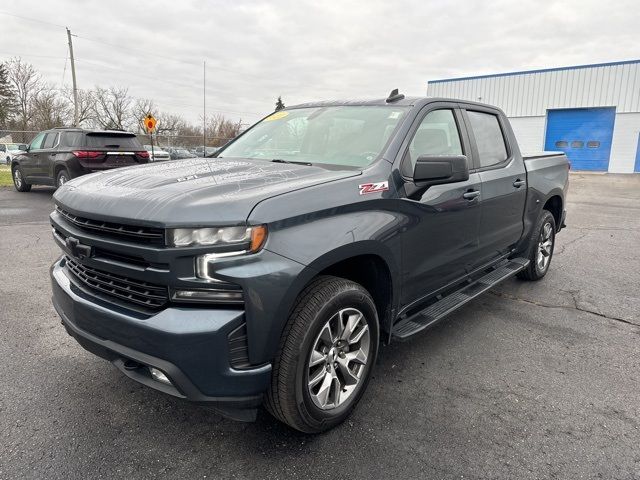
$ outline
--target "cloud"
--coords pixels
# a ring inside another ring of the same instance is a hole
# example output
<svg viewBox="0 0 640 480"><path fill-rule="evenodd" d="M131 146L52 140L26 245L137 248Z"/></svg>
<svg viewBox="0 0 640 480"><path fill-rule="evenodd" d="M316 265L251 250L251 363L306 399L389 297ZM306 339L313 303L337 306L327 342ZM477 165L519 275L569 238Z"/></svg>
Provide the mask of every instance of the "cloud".
<svg viewBox="0 0 640 480"><path fill-rule="evenodd" d="M323 2L300 0L177 1L136 2L117 0L107 2L4 0L2 11L69 27L79 36L74 39L79 88L101 85L127 86L135 96L152 98L159 107L197 121L202 111L202 61L207 60L207 102L209 113L219 111L251 123L272 110L279 94L287 105L321 99L382 97L395 87L410 95L424 95L428 79L629 59L636 57L639 40L634 2L622 0L606 6L595 0L554 2L546 1L382 1L376 0ZM1 15L0 59L19 54L38 68L51 83L70 85L69 65L65 66L67 48L64 28Z"/></svg>

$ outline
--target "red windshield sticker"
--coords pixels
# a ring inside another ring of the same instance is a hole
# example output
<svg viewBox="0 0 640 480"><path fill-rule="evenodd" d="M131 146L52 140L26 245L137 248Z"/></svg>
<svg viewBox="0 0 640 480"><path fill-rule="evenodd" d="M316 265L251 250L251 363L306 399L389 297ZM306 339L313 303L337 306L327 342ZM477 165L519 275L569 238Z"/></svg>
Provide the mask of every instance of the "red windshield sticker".
<svg viewBox="0 0 640 480"><path fill-rule="evenodd" d="M362 195L379 192L385 191L389 190L388 181L383 182L369 183L359 185L360 193Z"/></svg>

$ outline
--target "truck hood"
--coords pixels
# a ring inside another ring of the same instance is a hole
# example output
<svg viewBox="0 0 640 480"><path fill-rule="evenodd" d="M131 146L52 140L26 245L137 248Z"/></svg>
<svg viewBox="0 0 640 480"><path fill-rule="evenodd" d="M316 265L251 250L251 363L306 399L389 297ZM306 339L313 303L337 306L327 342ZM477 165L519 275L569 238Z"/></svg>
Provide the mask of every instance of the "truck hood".
<svg viewBox="0 0 640 480"><path fill-rule="evenodd" d="M360 171L336 171L314 166L276 163L254 159L194 158L111 170L80 177L67 183L56 191L54 198L59 206L76 214L98 219L134 220L141 224L160 226L186 226L238 224L244 222L255 205L265 199L295 190L360 174Z"/></svg>

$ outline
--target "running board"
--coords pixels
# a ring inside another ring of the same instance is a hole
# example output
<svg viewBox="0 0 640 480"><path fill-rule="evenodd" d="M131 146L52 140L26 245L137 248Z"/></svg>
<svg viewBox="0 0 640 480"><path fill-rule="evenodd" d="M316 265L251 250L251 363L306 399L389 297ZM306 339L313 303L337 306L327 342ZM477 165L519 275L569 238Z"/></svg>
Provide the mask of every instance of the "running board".
<svg viewBox="0 0 640 480"><path fill-rule="evenodd" d="M401 320L393 326L392 338L400 341L405 340L417 333L431 326L473 299L507 279L515 275L528 266L529 260L525 258L515 258L510 260L469 284L435 302L425 309L407 318Z"/></svg>

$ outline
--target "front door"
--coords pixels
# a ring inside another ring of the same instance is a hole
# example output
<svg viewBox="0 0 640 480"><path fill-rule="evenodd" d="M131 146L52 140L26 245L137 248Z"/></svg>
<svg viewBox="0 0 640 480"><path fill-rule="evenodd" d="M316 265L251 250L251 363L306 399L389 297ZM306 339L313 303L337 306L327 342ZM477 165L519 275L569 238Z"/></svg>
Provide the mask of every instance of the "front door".
<svg viewBox="0 0 640 480"><path fill-rule="evenodd" d="M30 143L27 151L20 156L20 166L25 177L32 177L38 175L38 162L41 148L46 132L41 132Z"/></svg>
<svg viewBox="0 0 640 480"><path fill-rule="evenodd" d="M406 305L431 293L450 282L464 275L471 263L478 246L480 177L477 173L471 173L468 181L432 186L417 196L405 197L403 208L408 215L407 227L403 234L403 273L405 279L403 283L402 303ZM424 155L466 155L470 158L470 147L467 137L461 134L462 117L459 110L452 108L440 108L436 105L426 113L416 129L404 155L402 167L403 176L407 177L412 174L418 157ZM470 192L477 192L478 196L469 195Z"/></svg>
<svg viewBox="0 0 640 480"><path fill-rule="evenodd" d="M509 252L519 240L523 232L523 216L527 191L525 167L520 155L514 153L518 147L512 148L508 140L508 127L493 110L482 110L479 106L477 110L466 109L466 118L470 136L473 140L474 154L482 185L480 226L479 231L479 248L476 256L477 266L497 258Z"/></svg>

